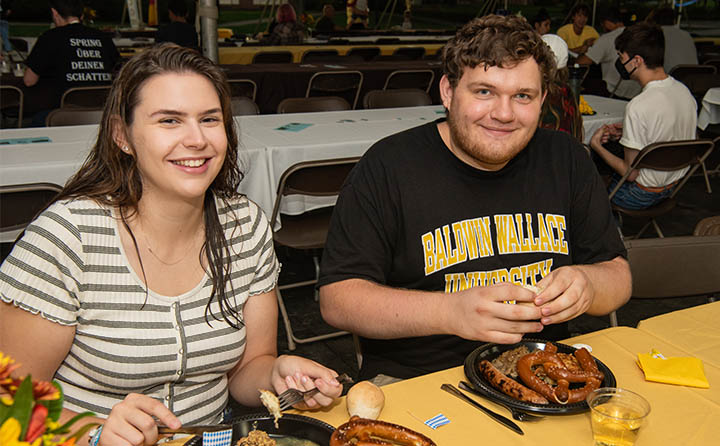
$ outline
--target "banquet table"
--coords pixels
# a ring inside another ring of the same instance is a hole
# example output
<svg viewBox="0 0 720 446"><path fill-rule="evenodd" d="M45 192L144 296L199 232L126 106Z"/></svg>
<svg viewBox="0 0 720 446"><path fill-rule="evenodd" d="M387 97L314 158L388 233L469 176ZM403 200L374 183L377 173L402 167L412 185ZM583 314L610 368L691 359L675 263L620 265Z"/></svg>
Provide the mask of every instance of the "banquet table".
<svg viewBox="0 0 720 446"><path fill-rule="evenodd" d="M537 422L517 422L525 433L521 436L501 425L483 413L439 388L445 382L456 386L460 380L467 380L461 367L457 367L383 386L386 400L380 419L406 426L431 438L439 446L486 444L499 444L507 446L545 445L562 446L591 445L592 439L589 413L569 415L548 415L545 420ZM592 354L609 367L615 376L618 387L629 389L643 395L651 404L651 411L640 433L636 446L678 445L703 446L717 443L717 419L720 414L720 392L715 388L720 382L720 368L706 363L706 373L712 388L703 389L648 382L635 362L639 352L649 352L651 348L656 348L671 356L688 355L685 351L647 332L629 327L613 327L562 341L566 344L581 343L590 345L593 350ZM349 419L344 396L336 404L320 410L296 412L324 421L336 427ZM439 414L444 414L451 422L434 430L421 422ZM482 398L472 396L483 405L509 418L509 412L502 407ZM717 352L706 352L702 360L720 356Z"/></svg>
<svg viewBox="0 0 720 446"><path fill-rule="evenodd" d="M700 111L698 117L697 127L704 131L708 125L720 123L720 87L713 88L709 88L703 98Z"/></svg>
<svg viewBox="0 0 720 446"><path fill-rule="evenodd" d="M671 312L640 321L637 328L651 334L674 346L682 349L694 356L702 358L705 363L720 368L720 331L718 330L720 318L720 301Z"/></svg>
<svg viewBox="0 0 720 446"><path fill-rule="evenodd" d="M218 47L218 56L220 64L248 64L252 63L253 56L258 53L272 51L290 51L293 55L293 62L300 63L304 53L311 50L328 50L333 49L337 50L339 55L344 55L354 48L361 48L369 46L380 48L381 55L392 55L398 48L424 47L427 55L433 55L444 46L445 42L431 43L411 44L399 42L391 44L353 45L349 44L323 45L290 45L256 46L222 47Z"/></svg>
<svg viewBox="0 0 720 446"><path fill-rule="evenodd" d="M360 156L375 142L384 137L434 120L445 115L444 107L440 106L415 107L294 114L279 114L235 117L239 129L240 161L245 174L239 190L257 203L267 215L271 214L280 177L287 168L302 161ZM79 168L93 143L97 132L97 125L64 127L9 129L0 131L0 140L42 137L48 137L52 142L0 145L0 185L7 185L46 182L62 185ZM603 125L597 123L620 119L617 104L607 101L597 101L588 95L587 100L598 112L596 116L584 117L587 136L589 126ZM334 204L332 199L317 197L293 197L281 209L284 213L296 214L315 208ZM615 106L615 112L609 108L607 117L602 110L607 105Z"/></svg>
<svg viewBox="0 0 720 446"><path fill-rule="evenodd" d="M628 102L623 100L592 95L583 95L586 101L596 113L595 115L582 116L584 133L584 143L589 144L591 137L595 131L604 125L616 123L622 123L626 106Z"/></svg>

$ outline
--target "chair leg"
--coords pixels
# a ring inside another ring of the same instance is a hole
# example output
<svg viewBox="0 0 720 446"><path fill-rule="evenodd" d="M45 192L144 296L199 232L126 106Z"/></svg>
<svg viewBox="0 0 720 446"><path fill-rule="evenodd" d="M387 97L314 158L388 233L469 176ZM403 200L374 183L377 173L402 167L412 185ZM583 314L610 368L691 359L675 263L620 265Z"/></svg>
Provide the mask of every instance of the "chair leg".
<svg viewBox="0 0 720 446"><path fill-rule="evenodd" d="M614 311L609 314L610 324L613 327L617 327L618 325L616 311Z"/></svg>
<svg viewBox="0 0 720 446"><path fill-rule="evenodd" d="M713 193L712 192L712 189L709 180L709 174L705 165L705 164L704 160L701 164L702 169L706 185L706 189L709 194Z"/></svg>
<svg viewBox="0 0 720 446"><path fill-rule="evenodd" d="M309 343L350 334L349 332L343 331L338 331L306 338L300 338L295 335L292 328L284 302L281 295L281 289L286 289L310 285L316 283L316 281L312 280L284 286L282 286L277 288L278 303L285 328L288 341L288 350L292 351L296 350L297 344Z"/></svg>
<svg viewBox="0 0 720 446"><path fill-rule="evenodd" d="M276 290L277 294L278 303L283 321L285 326L286 336L287 334L288 348L290 351L294 351L296 349L296 345L294 341L294 337L289 319L284 302L282 298L280 289L279 288Z"/></svg>
<svg viewBox="0 0 720 446"><path fill-rule="evenodd" d="M313 256L313 260L315 268L315 280L317 281L319 280L320 266L319 260L318 256ZM314 290L314 300L319 303L319 291L317 287L315 287Z"/></svg>
<svg viewBox="0 0 720 446"><path fill-rule="evenodd" d="M654 227L660 238L664 238L664 235L661 230L655 219L652 219L651 222Z"/></svg>

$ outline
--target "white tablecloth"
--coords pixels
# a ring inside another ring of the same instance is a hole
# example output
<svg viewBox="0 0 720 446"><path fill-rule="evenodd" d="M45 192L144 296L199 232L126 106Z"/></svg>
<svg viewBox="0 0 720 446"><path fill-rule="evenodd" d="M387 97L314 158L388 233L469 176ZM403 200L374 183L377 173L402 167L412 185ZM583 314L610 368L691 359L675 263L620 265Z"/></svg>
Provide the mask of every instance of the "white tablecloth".
<svg viewBox="0 0 720 446"><path fill-rule="evenodd" d="M270 216L276 196L276 190L282 173L289 167L301 161L360 156L375 142L384 137L444 117L444 109L441 105L420 107L295 114L264 115L235 117L239 132L241 166L245 175L239 189L255 202ZM0 139L48 136L52 142L8 145L0 146L0 185L7 185L46 182L62 185L79 168L93 143L97 133L97 125L7 130L0 131ZM586 139L602 124L621 121L626 102L617 100L586 95L587 102L597 111L596 115L583 117ZM297 214L313 208L333 204L333 199L309 197L287 200L281 209L283 213Z"/></svg>
<svg viewBox="0 0 720 446"><path fill-rule="evenodd" d="M628 102L623 100L609 98L591 95L583 95L586 101L597 114L589 116L582 116L584 132L584 142L588 144L594 132L602 126L607 124L618 123L622 123L624 116L625 108Z"/></svg>
<svg viewBox="0 0 720 446"><path fill-rule="evenodd" d="M720 87L716 87L714 88L710 88L706 93L703 98L698 118L698 128L705 130L709 124L716 124L720 123Z"/></svg>

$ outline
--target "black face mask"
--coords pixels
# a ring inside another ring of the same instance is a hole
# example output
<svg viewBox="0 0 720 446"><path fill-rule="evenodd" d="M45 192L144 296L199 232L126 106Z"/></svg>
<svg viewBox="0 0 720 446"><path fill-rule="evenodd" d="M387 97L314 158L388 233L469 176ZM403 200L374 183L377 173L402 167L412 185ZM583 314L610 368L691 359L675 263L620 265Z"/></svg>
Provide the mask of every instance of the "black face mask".
<svg viewBox="0 0 720 446"><path fill-rule="evenodd" d="M628 72L624 66L632 60L632 57L624 63L622 63L619 55L614 64L622 80L631 80L631 75L637 68L636 66L632 71Z"/></svg>

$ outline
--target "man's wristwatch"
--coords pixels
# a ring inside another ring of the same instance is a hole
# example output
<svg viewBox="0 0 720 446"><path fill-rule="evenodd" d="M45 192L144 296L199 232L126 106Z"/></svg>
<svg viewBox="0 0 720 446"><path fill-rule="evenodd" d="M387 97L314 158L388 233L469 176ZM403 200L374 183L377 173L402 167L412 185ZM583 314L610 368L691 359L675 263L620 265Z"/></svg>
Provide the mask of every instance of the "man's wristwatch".
<svg viewBox="0 0 720 446"><path fill-rule="evenodd" d="M89 443L88 441L89 446L97 446L102 432L103 427L103 423L91 429L88 433L90 438L89 439Z"/></svg>

